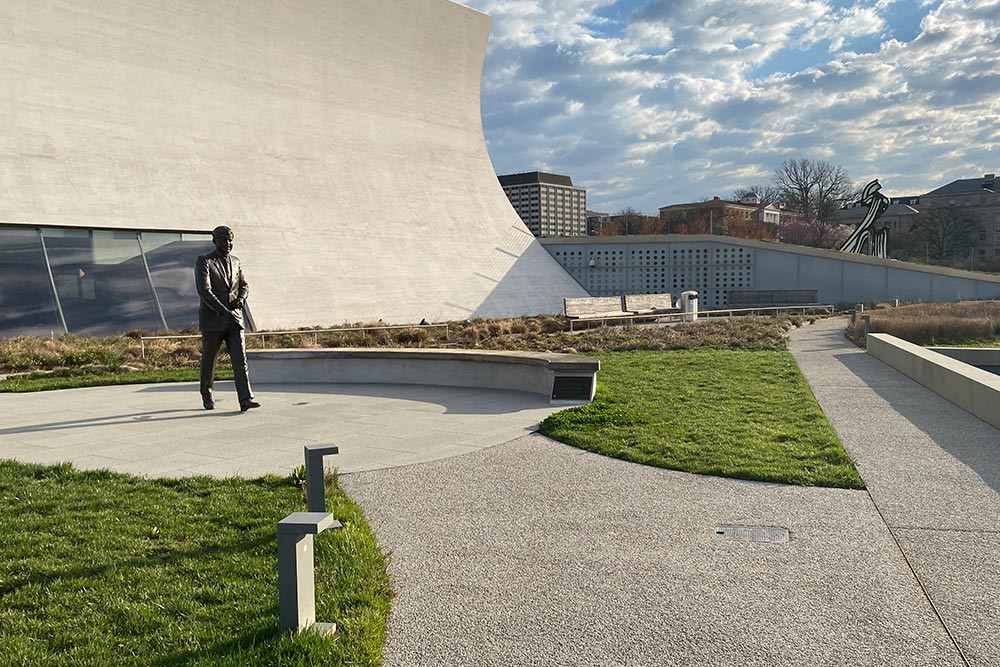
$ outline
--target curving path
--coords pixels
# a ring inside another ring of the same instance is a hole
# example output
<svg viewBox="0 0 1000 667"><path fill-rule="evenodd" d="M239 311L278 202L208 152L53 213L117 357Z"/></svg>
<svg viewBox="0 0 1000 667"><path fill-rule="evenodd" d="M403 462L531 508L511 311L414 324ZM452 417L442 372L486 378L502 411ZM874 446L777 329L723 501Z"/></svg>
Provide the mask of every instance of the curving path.
<svg viewBox="0 0 1000 667"><path fill-rule="evenodd" d="M343 484L364 507L384 546L392 551L392 573L397 591L386 649L386 665L993 665L999 662L996 557L998 534L988 527L998 514L996 450L999 433L862 353L842 339L843 320L831 320L794 332L791 347L827 413L872 486L869 492L790 487L695 476L612 460L567 447L536 434L461 457L421 465L348 475ZM728 523L786 526L793 540L782 545L714 541L715 526Z"/></svg>
<svg viewBox="0 0 1000 667"><path fill-rule="evenodd" d="M635 465L576 450L530 432L530 426L554 409L529 395L481 390L393 386L285 386L259 391L265 409L241 415L224 401L215 413L200 411L194 385L116 387L0 397L0 456L43 461L71 460L81 467L105 467L159 475L280 473L299 463L305 442L340 443L342 483L363 508L391 559L396 596L386 646L386 666L427 665L1000 665L997 554L1000 536L992 523L1000 512L997 449L1000 433L850 346L842 338L843 321L831 320L793 332L791 347L823 407L870 484L870 492L782 486L697 476ZM714 528L721 524L778 525L790 529L792 540L779 545L714 540Z"/></svg>

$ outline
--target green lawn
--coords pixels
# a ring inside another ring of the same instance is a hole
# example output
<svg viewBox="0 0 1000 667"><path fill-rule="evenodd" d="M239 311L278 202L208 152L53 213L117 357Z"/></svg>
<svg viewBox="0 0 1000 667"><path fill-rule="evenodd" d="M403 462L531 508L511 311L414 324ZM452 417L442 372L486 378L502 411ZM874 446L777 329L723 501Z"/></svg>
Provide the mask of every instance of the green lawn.
<svg viewBox="0 0 1000 667"><path fill-rule="evenodd" d="M200 373L199 368L161 368L155 369L116 372L106 371L95 372L87 369L66 369L50 372L36 372L24 375L16 375L0 381L0 393L16 393L42 391L71 388L135 384L144 384L168 382L198 382ZM231 380L233 376L232 367L219 367L215 374L215 380Z"/></svg>
<svg viewBox="0 0 1000 667"><path fill-rule="evenodd" d="M42 666L257 665L379 665L391 596L385 560L358 508L332 482L327 494L328 509L345 525L344 529L316 536L317 620L337 622L340 633L337 638L284 634L279 631L276 564L276 522L291 512L305 510L301 489L293 478L269 477L257 480L194 478L175 480L138 478L117 473L76 471L68 465L50 467L0 462L0 665Z"/></svg>
<svg viewBox="0 0 1000 667"><path fill-rule="evenodd" d="M819 406L791 354L785 350L698 350L608 352L595 354L601 361L596 399L591 405L572 408L549 417L541 424L541 432L575 447L634 462L695 473L792 484L864 489L864 483Z"/></svg>

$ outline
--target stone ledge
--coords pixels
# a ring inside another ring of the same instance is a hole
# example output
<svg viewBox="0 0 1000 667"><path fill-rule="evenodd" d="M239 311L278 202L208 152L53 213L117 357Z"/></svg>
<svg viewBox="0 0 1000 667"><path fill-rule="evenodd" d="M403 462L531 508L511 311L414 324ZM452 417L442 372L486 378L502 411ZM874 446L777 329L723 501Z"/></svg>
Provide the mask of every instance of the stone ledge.
<svg viewBox="0 0 1000 667"><path fill-rule="evenodd" d="M586 402L593 399L600 362L594 358L556 353L425 348L319 348L313 349L252 350L247 352L254 383L380 383L437 385L490 388L532 392L546 395L552 401ZM577 397L563 398L567 379L576 386Z"/></svg>
<svg viewBox="0 0 1000 667"><path fill-rule="evenodd" d="M1000 376L890 335L873 333L868 335L867 353L875 357L987 423L1000 429Z"/></svg>

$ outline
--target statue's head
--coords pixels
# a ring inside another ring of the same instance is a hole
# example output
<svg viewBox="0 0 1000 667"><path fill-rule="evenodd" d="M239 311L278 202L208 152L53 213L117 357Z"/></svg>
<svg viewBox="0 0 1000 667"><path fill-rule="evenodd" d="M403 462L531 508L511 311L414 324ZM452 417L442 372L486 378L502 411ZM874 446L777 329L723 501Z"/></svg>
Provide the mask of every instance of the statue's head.
<svg viewBox="0 0 1000 667"><path fill-rule="evenodd" d="M234 235L232 230L226 226L217 226L212 233L213 243L219 252L224 255L228 255L231 251L233 247Z"/></svg>

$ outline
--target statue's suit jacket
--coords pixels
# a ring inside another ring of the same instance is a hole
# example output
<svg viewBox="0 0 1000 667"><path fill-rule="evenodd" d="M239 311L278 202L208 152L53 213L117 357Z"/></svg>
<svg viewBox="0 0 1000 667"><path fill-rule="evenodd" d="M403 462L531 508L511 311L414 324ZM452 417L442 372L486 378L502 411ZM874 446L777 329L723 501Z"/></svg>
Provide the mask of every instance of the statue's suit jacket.
<svg viewBox="0 0 1000 667"><path fill-rule="evenodd" d="M248 286L243 274L239 259L231 254L228 257L231 263L231 273L227 268L226 263L227 257L216 251L198 257L195 266L195 275L197 290L200 298L199 323L201 332L218 332L225 331L233 325L228 314L234 309L239 323L239 328L243 328L243 307L248 294Z"/></svg>

